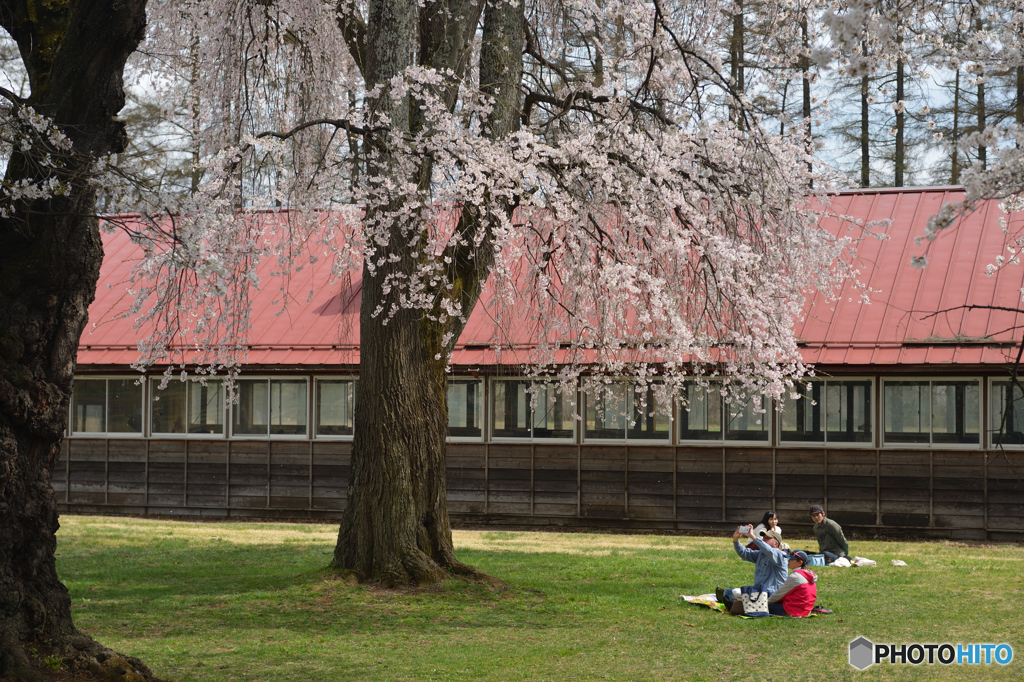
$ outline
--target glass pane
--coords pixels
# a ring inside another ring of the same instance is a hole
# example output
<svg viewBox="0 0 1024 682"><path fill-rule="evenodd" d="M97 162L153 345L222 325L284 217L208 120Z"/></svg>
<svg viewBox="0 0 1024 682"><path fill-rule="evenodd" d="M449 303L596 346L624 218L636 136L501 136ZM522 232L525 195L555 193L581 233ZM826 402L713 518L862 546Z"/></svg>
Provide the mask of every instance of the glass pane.
<svg viewBox="0 0 1024 682"><path fill-rule="evenodd" d="M780 440L785 441L810 442L823 442L825 437L821 418L822 408L823 381L815 381L795 386L793 392L802 397L794 399L786 395L783 402L783 406L780 418Z"/></svg>
<svg viewBox="0 0 1024 682"><path fill-rule="evenodd" d="M936 443L979 443L978 417L979 397L979 388L977 382L932 382L932 440Z"/></svg>
<svg viewBox="0 0 1024 682"><path fill-rule="evenodd" d="M609 439L624 440L626 436L626 406L625 397L627 385L620 383L616 383L588 389L586 396L587 415L586 422L586 439Z"/></svg>
<svg viewBox="0 0 1024 682"><path fill-rule="evenodd" d="M481 426L479 417L481 406L481 382L477 380L465 380L453 379L448 382L447 400L449 421L448 435L452 437L479 437L481 433Z"/></svg>
<svg viewBox="0 0 1024 682"><path fill-rule="evenodd" d="M574 401L563 394L557 385L539 387L536 391L536 403L533 416L533 438L573 438L573 421Z"/></svg>
<svg viewBox="0 0 1024 682"><path fill-rule="evenodd" d="M306 433L307 397L307 383L303 380L270 380L270 434L275 435L301 435Z"/></svg>
<svg viewBox="0 0 1024 682"><path fill-rule="evenodd" d="M930 389L929 382L885 382L884 387L885 407L884 411L885 437L886 442L897 443L930 443Z"/></svg>
<svg viewBox="0 0 1024 682"><path fill-rule="evenodd" d="M267 435L269 424L269 382L265 380L238 380L237 385L238 401L233 410L233 433L237 435Z"/></svg>
<svg viewBox="0 0 1024 682"><path fill-rule="evenodd" d="M1011 386L1011 382L993 382L992 407L991 411L993 439L993 444L1024 444L1024 394L1019 386Z"/></svg>
<svg viewBox="0 0 1024 682"><path fill-rule="evenodd" d="M831 442L872 442L870 417L871 413L871 381L827 381L825 399L827 440Z"/></svg>
<svg viewBox="0 0 1024 682"><path fill-rule="evenodd" d="M529 416L529 397L526 391L527 381L497 381L495 385L495 398L493 408L493 437L529 438L531 434Z"/></svg>
<svg viewBox="0 0 1024 682"><path fill-rule="evenodd" d="M671 399L659 400L654 387L649 385L645 386L633 387L633 403L632 416L627 435L628 439L635 440L645 439L650 440L668 440L670 436L671 412L672 408Z"/></svg>
<svg viewBox="0 0 1024 682"><path fill-rule="evenodd" d="M106 380L100 379L81 379L75 378L73 386L73 402L72 411L73 417L72 432L77 433L105 433Z"/></svg>
<svg viewBox="0 0 1024 682"><path fill-rule="evenodd" d="M109 379L108 383L108 432L115 433L142 433L143 414L142 407L143 386L134 379Z"/></svg>
<svg viewBox="0 0 1024 682"><path fill-rule="evenodd" d="M188 432L196 434L223 434L224 426L225 398L223 382L219 380L207 380L205 386L200 382L190 382L188 390L189 397L188 410Z"/></svg>
<svg viewBox="0 0 1024 682"><path fill-rule="evenodd" d="M687 383L685 391L685 397L683 408L680 413L680 438L684 440L720 440L722 436L722 407L721 384L713 383L705 388L693 383Z"/></svg>
<svg viewBox="0 0 1024 682"><path fill-rule="evenodd" d="M758 399L751 397L741 406L727 403L725 407L729 414L728 429L726 435L726 440L735 441L768 441L768 418L765 398Z"/></svg>
<svg viewBox="0 0 1024 682"><path fill-rule="evenodd" d="M153 379L151 383L152 401L151 417L152 421L152 433L177 434L185 433L186 413L186 400L187 384L177 379L170 380L165 388L161 389L159 387L162 380Z"/></svg>
<svg viewBox="0 0 1024 682"><path fill-rule="evenodd" d="M352 435L354 431L354 414L355 382L351 380L331 380L316 382L317 392L317 435Z"/></svg>

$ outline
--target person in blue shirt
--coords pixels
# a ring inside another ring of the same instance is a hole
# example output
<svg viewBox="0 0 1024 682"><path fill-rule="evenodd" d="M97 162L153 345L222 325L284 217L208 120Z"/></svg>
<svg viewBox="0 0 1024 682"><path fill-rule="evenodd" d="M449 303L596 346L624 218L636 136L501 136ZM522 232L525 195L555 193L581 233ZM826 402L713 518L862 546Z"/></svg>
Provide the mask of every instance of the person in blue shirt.
<svg viewBox="0 0 1024 682"><path fill-rule="evenodd" d="M741 559L755 564L754 579L753 584L760 587L771 595L775 591L784 583L788 576L788 560L787 553L779 548L779 542L773 537L758 538L750 529L745 535L757 548L749 549L739 542L742 536L738 525L732 537L734 550ZM724 589L716 588L716 598L730 608L739 588Z"/></svg>

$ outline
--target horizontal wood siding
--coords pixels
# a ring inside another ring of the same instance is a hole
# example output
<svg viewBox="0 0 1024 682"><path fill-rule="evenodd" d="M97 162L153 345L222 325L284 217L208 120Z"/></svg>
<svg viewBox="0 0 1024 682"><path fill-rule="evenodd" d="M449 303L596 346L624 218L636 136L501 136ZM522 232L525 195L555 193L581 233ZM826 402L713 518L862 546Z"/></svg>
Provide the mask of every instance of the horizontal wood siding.
<svg viewBox="0 0 1024 682"><path fill-rule="evenodd" d="M585 518L604 519L626 519L626 447L607 445L585 445L581 447L580 466L580 494L581 516Z"/></svg>
<svg viewBox="0 0 1024 682"><path fill-rule="evenodd" d="M725 452L725 468L726 520L737 520L741 522L753 522L761 518L765 511L773 508L772 493L772 450L761 448L727 448Z"/></svg>
<svg viewBox="0 0 1024 682"><path fill-rule="evenodd" d="M930 450L910 450L906 451L882 450L880 454L880 503L882 524L888 526L926 527L930 525Z"/></svg>
<svg viewBox="0 0 1024 682"><path fill-rule="evenodd" d="M723 522L723 466L724 456L722 448L684 447L677 448L676 461L676 519L682 523L697 526L711 522Z"/></svg>
<svg viewBox="0 0 1024 682"><path fill-rule="evenodd" d="M777 512L785 532L787 522L791 528L795 519L800 523L809 523L809 507L814 504L823 504L825 495L826 465L825 450L812 448L780 448L775 451L776 463L775 473L776 485L776 504L774 508ZM761 514L756 517L749 520L760 520Z"/></svg>
<svg viewBox="0 0 1024 682"><path fill-rule="evenodd" d="M628 514L633 519L655 519L669 521L674 519L673 470L675 463L673 448L653 446L630 446L628 454Z"/></svg>
<svg viewBox="0 0 1024 682"><path fill-rule="evenodd" d="M877 514L878 457L876 450L830 449L826 452L826 460L828 504L828 514L842 524L869 526L876 524ZM809 505L817 503L805 498L806 507L793 510L803 520L809 516Z"/></svg>
<svg viewBox="0 0 1024 682"><path fill-rule="evenodd" d="M347 499L350 470L351 442L313 442L313 464L312 509L318 511L335 511L340 515Z"/></svg>
<svg viewBox="0 0 1024 682"><path fill-rule="evenodd" d="M489 513L503 515L532 515L532 453L535 446L528 444L491 443L489 447L488 460L488 491L487 498Z"/></svg>
<svg viewBox="0 0 1024 682"><path fill-rule="evenodd" d="M1024 452L1016 451L997 451L988 453L989 460L987 464L988 527L990 531L1019 531L1024 529ZM998 538L1009 537L999 533Z"/></svg>
<svg viewBox="0 0 1024 682"><path fill-rule="evenodd" d="M577 513L577 475L579 451L575 445L554 445L534 448L534 515L562 517L575 517Z"/></svg>
<svg viewBox="0 0 1024 682"><path fill-rule="evenodd" d="M1024 539L1024 451L734 447L606 444L449 443L447 458L448 507L453 519L464 522L536 525L574 525L621 528L725 530L738 523L757 522L766 509L775 508L788 532L810 530L808 511L811 504L825 504L830 517L847 527L945 537ZM351 451L351 441L267 441L75 438L64 441L53 470L52 485L62 512L164 514L282 518L339 518L347 499Z"/></svg>
<svg viewBox="0 0 1024 682"><path fill-rule="evenodd" d="M486 473L485 464L486 446L482 443L454 443L449 445L446 455L447 471L447 493L448 509L450 514L485 514L485 483Z"/></svg>

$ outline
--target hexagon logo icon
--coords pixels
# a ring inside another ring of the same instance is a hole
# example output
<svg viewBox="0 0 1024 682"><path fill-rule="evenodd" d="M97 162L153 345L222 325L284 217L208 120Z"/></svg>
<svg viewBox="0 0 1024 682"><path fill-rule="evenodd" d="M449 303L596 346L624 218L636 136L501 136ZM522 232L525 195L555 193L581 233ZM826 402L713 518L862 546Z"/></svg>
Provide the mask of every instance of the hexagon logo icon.
<svg viewBox="0 0 1024 682"><path fill-rule="evenodd" d="M862 636L850 642L849 647L849 663L859 670L864 670L874 663L874 646L871 641Z"/></svg>

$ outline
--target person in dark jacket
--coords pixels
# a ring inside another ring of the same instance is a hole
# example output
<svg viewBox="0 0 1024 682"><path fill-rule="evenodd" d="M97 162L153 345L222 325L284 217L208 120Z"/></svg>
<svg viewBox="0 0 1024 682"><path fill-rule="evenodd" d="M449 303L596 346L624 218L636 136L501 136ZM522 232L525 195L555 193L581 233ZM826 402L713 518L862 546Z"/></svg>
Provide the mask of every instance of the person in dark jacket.
<svg viewBox="0 0 1024 682"><path fill-rule="evenodd" d="M839 524L825 516L822 506L814 504L810 509L811 518L814 524L813 530L819 546L819 552L824 555L826 562L830 564L838 558L849 556L849 545Z"/></svg>

